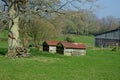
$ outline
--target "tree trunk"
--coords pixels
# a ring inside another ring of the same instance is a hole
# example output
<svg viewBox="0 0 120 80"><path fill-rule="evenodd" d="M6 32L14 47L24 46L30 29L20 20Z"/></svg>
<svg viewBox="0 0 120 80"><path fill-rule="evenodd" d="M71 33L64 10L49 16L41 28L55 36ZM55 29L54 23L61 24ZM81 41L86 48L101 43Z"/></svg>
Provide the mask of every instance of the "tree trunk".
<svg viewBox="0 0 120 80"><path fill-rule="evenodd" d="M20 47L20 43L19 34L19 17L17 13L17 10L16 10L14 5L13 4L9 10L9 15L10 19L9 23L9 27L8 40L8 51L7 56L10 57L15 57L17 53L16 50L17 47Z"/></svg>

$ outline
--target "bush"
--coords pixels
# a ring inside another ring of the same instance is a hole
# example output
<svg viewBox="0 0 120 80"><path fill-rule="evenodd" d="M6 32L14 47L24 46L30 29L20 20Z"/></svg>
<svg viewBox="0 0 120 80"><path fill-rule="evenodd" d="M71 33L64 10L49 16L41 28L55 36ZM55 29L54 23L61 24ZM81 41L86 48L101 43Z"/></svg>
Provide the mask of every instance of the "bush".
<svg viewBox="0 0 120 80"><path fill-rule="evenodd" d="M71 37L67 37L66 36L65 41L71 42L74 42L74 39Z"/></svg>
<svg viewBox="0 0 120 80"><path fill-rule="evenodd" d="M0 48L0 55L5 55L7 52L7 48Z"/></svg>

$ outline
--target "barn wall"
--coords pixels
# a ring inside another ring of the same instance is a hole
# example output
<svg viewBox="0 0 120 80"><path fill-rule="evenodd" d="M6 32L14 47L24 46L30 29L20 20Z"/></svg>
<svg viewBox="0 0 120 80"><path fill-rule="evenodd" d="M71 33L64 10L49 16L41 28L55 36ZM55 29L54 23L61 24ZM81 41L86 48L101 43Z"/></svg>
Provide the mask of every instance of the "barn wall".
<svg viewBox="0 0 120 80"><path fill-rule="evenodd" d="M100 47L116 47L114 46L120 47L120 40L108 39L96 38L95 41L95 46Z"/></svg>
<svg viewBox="0 0 120 80"><path fill-rule="evenodd" d="M86 54L86 50L84 49L66 49L65 47L64 51L64 55L69 56L76 56L85 55Z"/></svg>
<svg viewBox="0 0 120 80"><path fill-rule="evenodd" d="M74 49L68 49L64 48L64 55L69 56L71 56L71 54L73 50Z"/></svg>
<svg viewBox="0 0 120 80"><path fill-rule="evenodd" d="M95 46L100 47L116 47L114 46L120 47L120 29L117 30L105 33L95 36Z"/></svg>
<svg viewBox="0 0 120 80"><path fill-rule="evenodd" d="M56 53L56 46L49 46L49 52L54 53Z"/></svg>
<svg viewBox="0 0 120 80"><path fill-rule="evenodd" d="M112 32L101 34L102 35L97 35L96 38L109 39L120 39L120 30L117 30Z"/></svg>

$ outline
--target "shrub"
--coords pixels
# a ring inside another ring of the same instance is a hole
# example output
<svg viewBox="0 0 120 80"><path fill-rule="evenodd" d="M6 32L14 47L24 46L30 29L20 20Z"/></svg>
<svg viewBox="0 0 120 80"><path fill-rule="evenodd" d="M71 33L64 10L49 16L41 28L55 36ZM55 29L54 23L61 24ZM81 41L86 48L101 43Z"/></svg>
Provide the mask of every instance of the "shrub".
<svg viewBox="0 0 120 80"><path fill-rule="evenodd" d="M71 42L74 42L74 39L71 37L67 37L66 36L65 41Z"/></svg>

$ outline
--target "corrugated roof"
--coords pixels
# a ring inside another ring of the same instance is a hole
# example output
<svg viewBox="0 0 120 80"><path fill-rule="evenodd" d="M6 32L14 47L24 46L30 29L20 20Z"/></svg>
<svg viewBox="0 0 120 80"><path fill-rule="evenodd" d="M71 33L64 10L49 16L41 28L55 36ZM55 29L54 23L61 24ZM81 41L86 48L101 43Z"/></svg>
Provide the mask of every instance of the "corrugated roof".
<svg viewBox="0 0 120 80"><path fill-rule="evenodd" d="M55 46L60 42L58 41L49 40L44 42L48 43L46 44L50 46Z"/></svg>
<svg viewBox="0 0 120 80"><path fill-rule="evenodd" d="M85 44L81 43L75 43L65 42L61 42L62 45L66 48L67 48L80 49L86 49L86 48Z"/></svg>
<svg viewBox="0 0 120 80"><path fill-rule="evenodd" d="M86 49L86 48L85 44L81 43L73 43L64 41L60 42L60 41L49 40L44 42L48 44L46 45L53 46L57 46L58 43L60 43L66 48L81 49Z"/></svg>
<svg viewBox="0 0 120 80"><path fill-rule="evenodd" d="M117 28L112 30L111 30L104 32L96 34L94 35L97 36L108 33L112 32L117 31L119 30L120 32L120 27Z"/></svg>

